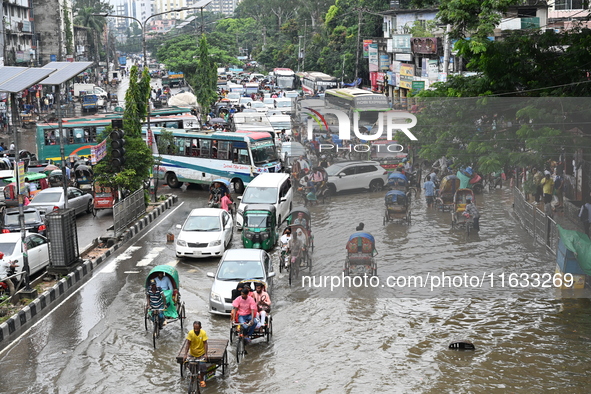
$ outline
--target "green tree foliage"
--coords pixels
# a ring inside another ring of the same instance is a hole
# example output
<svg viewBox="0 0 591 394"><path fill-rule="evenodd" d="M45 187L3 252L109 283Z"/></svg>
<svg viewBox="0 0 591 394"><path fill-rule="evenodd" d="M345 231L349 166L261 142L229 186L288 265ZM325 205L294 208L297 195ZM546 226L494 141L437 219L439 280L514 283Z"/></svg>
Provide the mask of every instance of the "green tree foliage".
<svg viewBox="0 0 591 394"><path fill-rule="evenodd" d="M65 1L64 2L64 20L65 30L66 52L68 54L74 54L73 39L73 30L72 21L70 15L70 10Z"/></svg>
<svg viewBox="0 0 591 394"><path fill-rule="evenodd" d="M194 81L195 93L197 101L203 110L208 109L217 99L217 72L216 65L210 57L209 54L209 46L205 35L203 35L200 40L198 51L198 58Z"/></svg>
<svg viewBox="0 0 591 394"><path fill-rule="evenodd" d="M125 133L125 162L123 171L116 173L111 164L111 158L110 137L107 137L107 155L95 167L95 173L100 182L120 190L134 191L143 187L145 180L149 178L150 171L154 162L152 152L142 138L142 122L147 116L147 102L150 90L150 77L147 69L143 70L141 78L139 78L137 65L130 69L129 86L125 98L125 111L123 117L123 129Z"/></svg>
<svg viewBox="0 0 591 394"><path fill-rule="evenodd" d="M88 28L87 35L91 53L95 54L95 61L99 62L99 48L101 47L100 38L105 25L106 25L106 19L101 16L96 16L91 14L102 14L112 12L113 8L107 1L95 0L76 0L74 3L72 15L76 15L74 19L74 24L86 27Z"/></svg>

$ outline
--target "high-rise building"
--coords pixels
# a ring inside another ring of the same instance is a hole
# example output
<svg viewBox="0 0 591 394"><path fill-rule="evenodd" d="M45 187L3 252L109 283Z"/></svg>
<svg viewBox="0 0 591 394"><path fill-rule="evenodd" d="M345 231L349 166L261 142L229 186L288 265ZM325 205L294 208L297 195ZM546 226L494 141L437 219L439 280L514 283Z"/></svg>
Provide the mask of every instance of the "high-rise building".
<svg viewBox="0 0 591 394"><path fill-rule="evenodd" d="M228 16L232 16L236 7L240 0L213 0L204 10L216 13L221 13ZM192 3L196 3L200 0L192 0Z"/></svg>

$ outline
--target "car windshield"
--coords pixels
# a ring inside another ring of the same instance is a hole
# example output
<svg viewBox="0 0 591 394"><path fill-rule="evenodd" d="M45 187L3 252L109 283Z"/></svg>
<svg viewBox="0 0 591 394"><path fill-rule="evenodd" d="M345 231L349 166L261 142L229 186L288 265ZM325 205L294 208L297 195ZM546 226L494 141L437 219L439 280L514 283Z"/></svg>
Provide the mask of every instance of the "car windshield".
<svg viewBox="0 0 591 394"><path fill-rule="evenodd" d="M263 142L258 142L251 144L251 148L254 164L257 165L266 164L271 162L278 161L278 156L275 145L272 140L268 140Z"/></svg>
<svg viewBox="0 0 591 394"><path fill-rule="evenodd" d="M270 121L271 124L274 129L279 129L277 130L286 129L290 129L291 127L291 122L289 121Z"/></svg>
<svg viewBox="0 0 591 394"><path fill-rule="evenodd" d="M277 188L271 187L259 187L249 186L246 190L242 199L242 202L246 204L254 203L265 204L272 204L276 203L277 195Z"/></svg>
<svg viewBox="0 0 591 394"><path fill-rule="evenodd" d="M250 105L253 107L266 108L266 107L262 102L258 101L254 102Z"/></svg>
<svg viewBox="0 0 591 394"><path fill-rule="evenodd" d="M278 108L291 107L291 101L277 101L276 103L276 107Z"/></svg>
<svg viewBox="0 0 591 394"><path fill-rule="evenodd" d="M5 226L19 226L19 216L18 212L14 212L6 215L4 221L5 219ZM24 215L25 224L29 224L36 223L40 222L40 217L38 212L25 212Z"/></svg>
<svg viewBox="0 0 591 394"><path fill-rule="evenodd" d="M12 242L0 242L0 251L6 256L12 256L14 252L16 245L16 243Z"/></svg>
<svg viewBox="0 0 591 394"><path fill-rule="evenodd" d="M244 227L253 228L266 228L267 226L267 220L269 216L263 213L248 213L245 215L244 222Z"/></svg>
<svg viewBox="0 0 591 394"><path fill-rule="evenodd" d="M328 166L330 167L326 168L327 175L332 176L336 175L346 167L340 166Z"/></svg>
<svg viewBox="0 0 591 394"><path fill-rule="evenodd" d="M243 97L241 98L240 99L240 103L248 103L254 101L251 98L247 97Z"/></svg>
<svg viewBox="0 0 591 394"><path fill-rule="evenodd" d="M242 261L226 260L221 265L219 269L217 279L227 281L237 281L245 279L264 279L264 271L261 262L257 261Z"/></svg>
<svg viewBox="0 0 591 394"><path fill-rule="evenodd" d="M56 203L60 202L62 194L61 192L55 193L57 192L45 193L39 192L34 198L34 203Z"/></svg>
<svg viewBox="0 0 591 394"><path fill-rule="evenodd" d="M201 231L205 232L210 231L220 231L220 222L219 217L215 216L190 216L186 221L182 229L184 231Z"/></svg>
<svg viewBox="0 0 591 394"><path fill-rule="evenodd" d="M226 98L231 99L240 99L240 94L238 93L230 93L228 94L227 94Z"/></svg>

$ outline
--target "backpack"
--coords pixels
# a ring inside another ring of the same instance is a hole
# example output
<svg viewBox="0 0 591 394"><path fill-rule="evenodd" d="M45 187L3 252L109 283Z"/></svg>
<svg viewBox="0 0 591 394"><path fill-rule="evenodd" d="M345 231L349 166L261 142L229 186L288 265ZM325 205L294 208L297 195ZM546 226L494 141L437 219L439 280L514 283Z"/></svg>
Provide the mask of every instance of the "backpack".
<svg viewBox="0 0 591 394"><path fill-rule="evenodd" d="M587 204L584 204L580 215L580 220L585 223L589 222L589 214Z"/></svg>

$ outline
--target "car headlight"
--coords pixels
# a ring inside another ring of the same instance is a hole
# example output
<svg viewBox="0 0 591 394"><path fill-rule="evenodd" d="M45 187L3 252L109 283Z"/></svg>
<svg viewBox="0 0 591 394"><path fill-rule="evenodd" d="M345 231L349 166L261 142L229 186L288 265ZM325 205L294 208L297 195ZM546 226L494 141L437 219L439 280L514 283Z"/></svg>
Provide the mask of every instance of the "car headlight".
<svg viewBox="0 0 591 394"><path fill-rule="evenodd" d="M209 243L209 247L218 246L221 244L221 240L215 240L217 241L213 241Z"/></svg>
<svg viewBox="0 0 591 394"><path fill-rule="evenodd" d="M245 230L244 235L247 239L252 240L254 235L254 233L250 231L246 231Z"/></svg>
<svg viewBox="0 0 591 394"><path fill-rule="evenodd" d="M243 216L243 210L239 210L241 209L237 210L237 214L241 216Z"/></svg>
<svg viewBox="0 0 591 394"><path fill-rule="evenodd" d="M269 233L265 232L262 232L261 235L262 240L267 240L269 237Z"/></svg>
<svg viewBox="0 0 591 394"><path fill-rule="evenodd" d="M222 299L220 295L212 291L210 297L210 298L212 301L221 303L222 301Z"/></svg>
<svg viewBox="0 0 591 394"><path fill-rule="evenodd" d="M182 247L186 247L187 246L187 242L185 240L179 239L177 241L177 245Z"/></svg>

